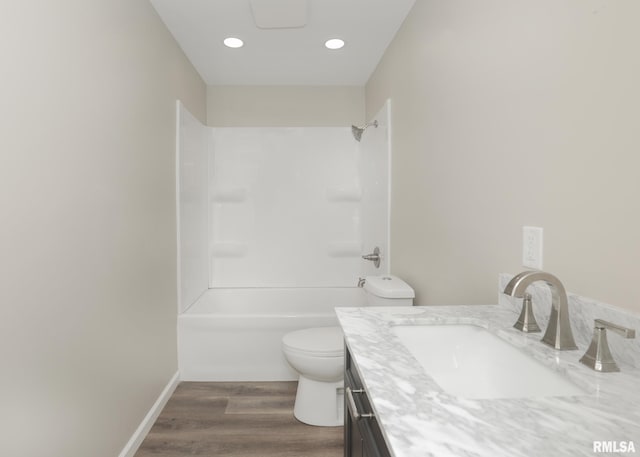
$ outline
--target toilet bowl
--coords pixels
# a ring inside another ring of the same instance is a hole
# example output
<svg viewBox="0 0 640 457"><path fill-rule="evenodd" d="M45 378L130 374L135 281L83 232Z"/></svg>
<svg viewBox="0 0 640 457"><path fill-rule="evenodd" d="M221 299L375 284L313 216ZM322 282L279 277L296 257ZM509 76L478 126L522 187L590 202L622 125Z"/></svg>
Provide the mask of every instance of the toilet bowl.
<svg viewBox="0 0 640 457"><path fill-rule="evenodd" d="M288 362L299 375L298 388L295 401L294 416L303 423L319 426L341 426L344 422L343 392L344 342L341 327L320 327L294 331L285 335L282 340L283 353ZM365 278L364 290L367 298L367 306L409 306L413 304L414 291L408 284L396 277L388 275Z"/></svg>
<svg viewBox="0 0 640 457"><path fill-rule="evenodd" d="M294 416L300 421L311 425L324 426L338 426L343 424L343 410L341 404L341 392L343 385L343 370L344 362L343 335L340 327L322 327L300 330L288 333L283 337L282 344L284 355L288 362L299 374L298 386L294 410Z"/></svg>

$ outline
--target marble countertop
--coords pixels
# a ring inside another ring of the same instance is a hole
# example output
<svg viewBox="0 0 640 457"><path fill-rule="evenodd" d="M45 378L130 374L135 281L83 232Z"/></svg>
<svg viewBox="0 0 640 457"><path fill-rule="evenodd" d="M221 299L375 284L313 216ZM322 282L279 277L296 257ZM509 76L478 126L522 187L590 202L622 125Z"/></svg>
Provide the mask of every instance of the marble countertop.
<svg viewBox="0 0 640 457"><path fill-rule="evenodd" d="M620 363L621 373L598 373L577 362L587 348L582 344L577 351L557 351L540 342L541 334L526 334L512 328L518 314L511 307L500 305L474 305L470 306L426 306L404 307L336 308L336 312L355 362L390 450L395 457L435 456L440 457L482 456L507 457L594 456L594 441L634 442L636 453L640 455L640 369ZM581 396L502 399L470 399L457 397L443 391L427 374L391 331L391 326L419 324L474 324L487 329L568 378L586 392ZM630 455L609 453L605 455Z"/></svg>

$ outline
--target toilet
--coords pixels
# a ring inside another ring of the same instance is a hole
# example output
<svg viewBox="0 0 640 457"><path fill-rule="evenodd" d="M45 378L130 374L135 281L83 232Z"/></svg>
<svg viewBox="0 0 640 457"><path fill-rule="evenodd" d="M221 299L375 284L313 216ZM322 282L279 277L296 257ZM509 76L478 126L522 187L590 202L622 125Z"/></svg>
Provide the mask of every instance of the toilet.
<svg viewBox="0 0 640 457"><path fill-rule="evenodd" d="M343 335L340 327L320 327L293 331L283 336L282 343L284 356L293 369L300 374L294 409L294 416L303 423L319 426L343 426L343 390L344 346ZM413 306L414 291L406 282L394 276L372 276L365 278L364 288L367 306Z"/></svg>

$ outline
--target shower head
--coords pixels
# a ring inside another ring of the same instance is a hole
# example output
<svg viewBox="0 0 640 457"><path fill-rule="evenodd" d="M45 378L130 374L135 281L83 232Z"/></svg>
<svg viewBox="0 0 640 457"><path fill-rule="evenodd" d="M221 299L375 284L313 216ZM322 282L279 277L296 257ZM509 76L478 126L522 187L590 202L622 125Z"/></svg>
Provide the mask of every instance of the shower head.
<svg viewBox="0 0 640 457"><path fill-rule="evenodd" d="M361 127L359 127L352 125L351 127L354 138L360 143L361 139L363 133L368 127L372 126L376 128L378 127L378 122L379 121L375 120L372 122L368 123Z"/></svg>
<svg viewBox="0 0 640 457"><path fill-rule="evenodd" d="M353 137L359 142L361 141L361 137L363 132L364 132L364 128L361 128L353 125L351 126Z"/></svg>

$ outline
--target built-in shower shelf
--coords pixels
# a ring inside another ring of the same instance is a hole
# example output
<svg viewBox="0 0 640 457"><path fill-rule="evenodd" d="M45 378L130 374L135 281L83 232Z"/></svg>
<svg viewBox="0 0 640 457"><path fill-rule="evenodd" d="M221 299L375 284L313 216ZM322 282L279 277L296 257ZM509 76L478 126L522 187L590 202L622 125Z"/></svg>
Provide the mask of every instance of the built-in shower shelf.
<svg viewBox="0 0 640 457"><path fill-rule="evenodd" d="M248 188L229 188L227 189L217 189L213 192L212 199L213 202L224 203L239 203L244 202L247 198L248 192Z"/></svg>
<svg viewBox="0 0 640 457"><path fill-rule="evenodd" d="M327 200L330 202L357 202L361 201L362 197L362 190L358 187L349 187L351 188L343 187L328 187L327 190Z"/></svg>
<svg viewBox="0 0 640 457"><path fill-rule="evenodd" d="M338 258L351 257L360 257L362 250L362 243L358 241L353 241L349 242L340 242L330 243L327 248L328 256Z"/></svg>
<svg viewBox="0 0 640 457"><path fill-rule="evenodd" d="M213 244L211 252L214 257L237 258L246 256L248 251L248 247L246 243L234 242L218 242Z"/></svg>
<svg viewBox="0 0 640 457"><path fill-rule="evenodd" d="M180 191L180 198L184 203L199 202L202 197L201 193L201 189L198 189L198 187L193 185L182 185Z"/></svg>

